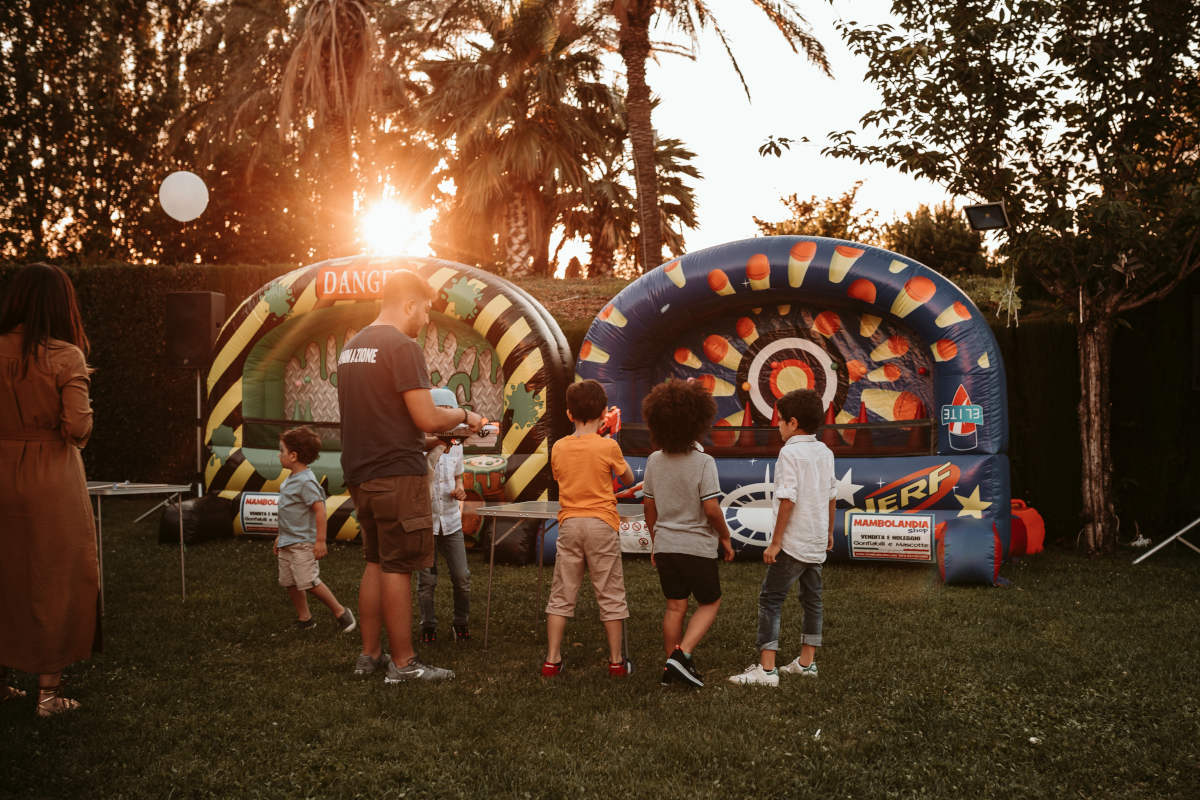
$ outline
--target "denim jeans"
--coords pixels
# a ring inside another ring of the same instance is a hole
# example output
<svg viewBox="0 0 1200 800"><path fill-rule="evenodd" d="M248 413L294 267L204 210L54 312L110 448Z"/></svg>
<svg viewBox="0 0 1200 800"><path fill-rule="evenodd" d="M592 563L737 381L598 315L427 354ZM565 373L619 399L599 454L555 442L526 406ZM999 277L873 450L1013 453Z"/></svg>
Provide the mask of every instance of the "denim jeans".
<svg viewBox="0 0 1200 800"><path fill-rule="evenodd" d="M759 650L779 651L779 638L782 606L792 585L798 583L798 594L803 606L804 613L801 644L820 646L822 626L822 565L800 561L780 551L774 564L769 565L760 590L757 644Z"/></svg>
<svg viewBox="0 0 1200 800"><path fill-rule="evenodd" d="M434 601L434 592L437 582L437 553L441 554L449 570L453 588L454 610L453 625L467 625L469 614L470 578L462 530L452 534L434 536L435 546L435 561L432 567L421 570L418 574L418 595L422 627L436 627L436 617Z"/></svg>

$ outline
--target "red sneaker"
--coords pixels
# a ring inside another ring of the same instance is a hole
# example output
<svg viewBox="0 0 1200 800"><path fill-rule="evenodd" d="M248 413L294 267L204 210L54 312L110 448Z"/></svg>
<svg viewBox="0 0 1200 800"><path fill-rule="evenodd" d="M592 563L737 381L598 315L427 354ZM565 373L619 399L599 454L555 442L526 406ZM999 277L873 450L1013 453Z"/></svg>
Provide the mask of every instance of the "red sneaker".
<svg viewBox="0 0 1200 800"><path fill-rule="evenodd" d="M564 668L564 663L562 659L559 662L555 663L547 661L542 664L541 671L541 675L544 677L552 677L561 674Z"/></svg>
<svg viewBox="0 0 1200 800"><path fill-rule="evenodd" d="M622 677L630 675L633 670L632 662L626 659L619 662L610 662L608 666L608 673L610 677Z"/></svg>

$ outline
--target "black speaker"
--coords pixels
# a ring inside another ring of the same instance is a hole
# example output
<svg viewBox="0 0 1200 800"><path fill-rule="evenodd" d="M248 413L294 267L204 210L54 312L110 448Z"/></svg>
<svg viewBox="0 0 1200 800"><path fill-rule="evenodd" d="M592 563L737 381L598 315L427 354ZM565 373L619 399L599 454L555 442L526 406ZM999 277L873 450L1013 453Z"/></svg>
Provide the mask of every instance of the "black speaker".
<svg viewBox="0 0 1200 800"><path fill-rule="evenodd" d="M166 349L169 362L176 366L191 368L201 368L207 365L211 354L211 349L225 316L225 295L213 292L178 292L166 294Z"/></svg>

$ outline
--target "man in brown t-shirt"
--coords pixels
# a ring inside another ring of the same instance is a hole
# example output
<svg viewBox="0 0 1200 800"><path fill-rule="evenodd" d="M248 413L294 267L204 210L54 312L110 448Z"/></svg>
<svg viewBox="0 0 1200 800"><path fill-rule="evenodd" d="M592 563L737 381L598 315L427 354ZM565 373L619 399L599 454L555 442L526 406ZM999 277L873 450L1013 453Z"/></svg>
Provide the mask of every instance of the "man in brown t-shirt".
<svg viewBox="0 0 1200 800"><path fill-rule="evenodd" d="M410 271L396 271L385 282L379 316L346 343L338 358L337 381L342 434L342 467L360 526L366 563L359 595L359 625L363 647L354 667L355 675L367 675L386 665L388 683L453 678L454 672L418 662L412 647L411 573L432 565L434 552L427 471L422 432L440 432L465 424L477 432L483 423L481 415L459 408L439 408L434 406L423 352L414 339L427 324L434 291L422 277ZM390 658L382 653L381 630L386 627L393 652Z"/></svg>

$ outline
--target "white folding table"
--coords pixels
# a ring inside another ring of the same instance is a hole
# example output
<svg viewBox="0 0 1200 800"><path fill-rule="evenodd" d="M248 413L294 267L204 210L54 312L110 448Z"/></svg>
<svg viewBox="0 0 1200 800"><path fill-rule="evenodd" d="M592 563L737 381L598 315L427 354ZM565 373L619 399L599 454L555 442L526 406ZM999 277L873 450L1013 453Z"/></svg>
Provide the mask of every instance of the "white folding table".
<svg viewBox="0 0 1200 800"><path fill-rule="evenodd" d="M185 574L182 501L182 494L193 489L190 485L146 483L87 481L88 494L96 498L96 520L100 583L100 610L102 615L104 610L104 578L102 532L102 497L146 495L168 495L164 502L175 500L180 502L179 525L179 533L182 599L186 601L186 578Z"/></svg>
<svg viewBox="0 0 1200 800"><path fill-rule="evenodd" d="M488 589L485 614L484 649L487 649L490 618L490 607L494 566L495 545L513 533L521 522L528 519L547 520L557 519L561 505L555 501L524 501L520 502L477 506L473 512L479 516L492 519L492 531L489 561ZM639 503L617 504L618 517L625 520L640 520L644 518L643 506ZM541 603L543 576L543 547L544 527L539 527L537 539L539 574L538 589L539 607ZM500 518L511 521L505 532L497 536L497 528Z"/></svg>

